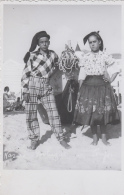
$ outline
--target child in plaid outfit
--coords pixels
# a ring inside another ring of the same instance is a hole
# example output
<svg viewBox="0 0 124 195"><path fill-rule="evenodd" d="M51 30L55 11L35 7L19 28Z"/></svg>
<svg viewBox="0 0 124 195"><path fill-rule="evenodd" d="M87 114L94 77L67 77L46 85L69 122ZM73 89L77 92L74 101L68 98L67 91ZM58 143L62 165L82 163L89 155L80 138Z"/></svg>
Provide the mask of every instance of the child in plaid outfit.
<svg viewBox="0 0 124 195"><path fill-rule="evenodd" d="M25 55L24 60L25 64L26 63L25 67L23 71L23 75L21 80L23 89L23 97L26 102L26 117L27 129L29 134L29 138L31 141L31 149L35 149L38 145L40 137L40 132L38 120L37 115L37 105L38 99L39 99L46 110L48 115L50 125L51 125L52 130L62 146L67 149L71 147L66 143L66 142L64 137L60 119L57 109L55 101L55 97L54 97L52 88L49 83L49 81L50 77L55 70L57 65L58 60L58 56L57 55L54 51L50 50L48 50L50 42L50 40L49 42L50 36L44 31L43 31L36 33L36 34L33 38L31 46L29 52ZM33 52L36 48L38 44L39 48L37 51Z"/></svg>

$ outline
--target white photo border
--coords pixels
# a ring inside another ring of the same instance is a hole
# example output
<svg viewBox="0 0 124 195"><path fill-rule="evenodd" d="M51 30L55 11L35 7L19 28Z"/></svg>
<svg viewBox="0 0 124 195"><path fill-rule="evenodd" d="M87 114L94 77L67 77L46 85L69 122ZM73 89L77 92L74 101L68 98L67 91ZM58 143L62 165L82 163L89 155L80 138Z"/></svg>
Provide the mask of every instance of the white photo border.
<svg viewBox="0 0 124 195"><path fill-rule="evenodd" d="M29 195L27 194L33 195L34 193L38 195L52 195L50 194L59 195L100 195L124 195L124 187L123 183L124 179L124 137L123 132L124 124L122 120L122 171L102 171L98 170L92 171L83 170L77 171L73 170L65 171L53 171L55 170L50 171L46 170L47 171L37 170L3 170L3 145L2 147L3 140L2 136L4 132L0 131L0 189L1 195L7 195L5 194L14 195ZM31 1L20 0L18 1L1 1L0 6L0 28L2 28L3 22L3 6L8 4L19 5L30 5L28 4L37 5L53 5L57 4L62 5L93 5L105 5L103 4L112 5L122 5L122 21L124 21L124 6L123 1L81 1L63 1L65 2L59 1L37 1L39 0ZM3 34L0 30L0 65L1 63L0 72L0 110L2 111L2 107L3 103L2 98L2 69L3 49L2 51L3 45ZM124 25L122 22L122 66L124 63ZM2 130L3 124L3 115L0 111L0 130ZM122 104L122 118L123 120L124 114L124 107ZM124 102L124 91L122 91L122 103ZM124 75L124 67L122 67L122 74ZM124 76L122 77L123 87L124 81Z"/></svg>

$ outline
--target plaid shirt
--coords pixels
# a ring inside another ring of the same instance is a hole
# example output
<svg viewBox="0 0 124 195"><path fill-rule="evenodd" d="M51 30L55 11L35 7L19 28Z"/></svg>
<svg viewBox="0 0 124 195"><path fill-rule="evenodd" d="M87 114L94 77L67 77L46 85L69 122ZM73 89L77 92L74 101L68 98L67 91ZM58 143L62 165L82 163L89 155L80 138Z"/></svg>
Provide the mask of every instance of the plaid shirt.
<svg viewBox="0 0 124 195"><path fill-rule="evenodd" d="M47 54L38 50L37 51L30 54L30 57L24 68L22 77L21 82L21 84L23 88L23 93L29 93L28 87L29 81L30 76L36 76L45 78L49 78L55 69L56 65L58 61L58 57L56 53L54 51L50 50L49 49Z"/></svg>

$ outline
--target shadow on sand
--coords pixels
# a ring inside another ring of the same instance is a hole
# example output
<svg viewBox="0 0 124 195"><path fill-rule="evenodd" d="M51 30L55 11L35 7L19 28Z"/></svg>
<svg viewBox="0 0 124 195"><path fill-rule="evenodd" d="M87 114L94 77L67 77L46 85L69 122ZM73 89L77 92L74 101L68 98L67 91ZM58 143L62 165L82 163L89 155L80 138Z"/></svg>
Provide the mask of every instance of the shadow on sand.
<svg viewBox="0 0 124 195"><path fill-rule="evenodd" d="M64 132L66 142L70 142L70 138L72 133L75 133L76 135L76 128L77 126L68 125L62 128L65 129L65 134ZM50 129L49 131L46 131L46 132L41 138L39 142L39 144L43 144L44 143L50 138L51 138L51 137L53 133Z"/></svg>
<svg viewBox="0 0 124 195"><path fill-rule="evenodd" d="M48 131L46 131L45 135L42 136L39 142L39 144L43 144L45 142L50 138L52 137L50 136L54 133L50 130Z"/></svg>

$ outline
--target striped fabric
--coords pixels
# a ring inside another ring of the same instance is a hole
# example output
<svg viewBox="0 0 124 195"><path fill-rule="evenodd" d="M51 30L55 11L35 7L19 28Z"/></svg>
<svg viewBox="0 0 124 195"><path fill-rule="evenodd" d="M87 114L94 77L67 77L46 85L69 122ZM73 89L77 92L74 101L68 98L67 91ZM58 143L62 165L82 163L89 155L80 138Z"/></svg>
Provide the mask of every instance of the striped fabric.
<svg viewBox="0 0 124 195"><path fill-rule="evenodd" d="M48 52L46 55L45 53L40 51L41 50L37 50L37 51L30 54L30 57L23 71L22 79L21 80L21 84L23 88L23 92L25 93L29 93L28 87L29 81L30 76L37 76L45 78L49 78L55 69L56 65L57 61L58 63L58 58L57 54L53 51L52 50L48 50Z"/></svg>
<svg viewBox="0 0 124 195"><path fill-rule="evenodd" d="M40 132L38 120L37 115L37 109L38 99L39 99L46 110L48 115L50 125L51 125L52 130L59 141L63 140L64 139L63 132L61 125L60 117L59 116L56 105L55 100L53 93L52 88L49 84L47 78L34 77L30 77L29 82L29 92L30 96L29 101L30 102L26 103L26 117L27 127L29 135L29 139L36 140L40 139Z"/></svg>

